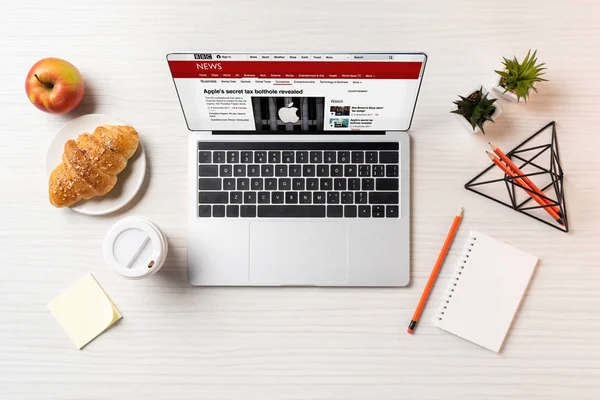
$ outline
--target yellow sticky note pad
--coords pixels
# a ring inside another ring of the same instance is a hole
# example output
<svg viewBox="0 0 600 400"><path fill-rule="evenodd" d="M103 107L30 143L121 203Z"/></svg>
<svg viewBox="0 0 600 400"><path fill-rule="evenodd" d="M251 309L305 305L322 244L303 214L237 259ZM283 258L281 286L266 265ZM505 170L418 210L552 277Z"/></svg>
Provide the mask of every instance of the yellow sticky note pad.
<svg viewBox="0 0 600 400"><path fill-rule="evenodd" d="M120 319L122 315L95 279L90 273L66 291L58 296L48 304L48 308L78 349L82 348Z"/></svg>

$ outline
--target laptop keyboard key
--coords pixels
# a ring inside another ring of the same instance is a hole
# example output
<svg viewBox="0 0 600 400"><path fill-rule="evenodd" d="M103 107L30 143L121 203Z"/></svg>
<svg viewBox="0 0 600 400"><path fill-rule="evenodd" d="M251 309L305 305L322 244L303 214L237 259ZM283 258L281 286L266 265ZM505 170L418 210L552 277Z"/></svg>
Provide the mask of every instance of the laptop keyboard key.
<svg viewBox="0 0 600 400"><path fill-rule="evenodd" d="M314 177L315 175L315 166L313 165L304 165L303 168L303 176L306 177Z"/></svg>
<svg viewBox="0 0 600 400"><path fill-rule="evenodd" d="M368 201L366 192L357 192L355 195L355 202L358 204L367 204Z"/></svg>
<svg viewBox="0 0 600 400"><path fill-rule="evenodd" d="M270 192L259 192L258 195L258 203L261 204L269 204L270 202Z"/></svg>
<svg viewBox="0 0 600 400"><path fill-rule="evenodd" d="M247 169L247 175L250 177L256 177L260 176L260 167L257 165L249 165Z"/></svg>
<svg viewBox="0 0 600 400"><path fill-rule="evenodd" d="M221 179L219 178L200 178L199 181L199 187L198 185L199 190L221 190Z"/></svg>
<svg viewBox="0 0 600 400"><path fill-rule="evenodd" d="M217 163L222 164L220 163L225 163L226 158L225 157L225 152L223 151L214 151L213 154L213 163Z"/></svg>
<svg viewBox="0 0 600 400"><path fill-rule="evenodd" d="M344 178L335 178L334 181L334 189L337 190L346 190L346 179Z"/></svg>
<svg viewBox="0 0 600 400"><path fill-rule="evenodd" d="M358 216L362 218L367 218L371 216L370 206L366 205L362 205L358 206Z"/></svg>
<svg viewBox="0 0 600 400"><path fill-rule="evenodd" d="M291 189L291 179L289 178L279 178L279 182L278 189L282 191L292 190Z"/></svg>
<svg viewBox="0 0 600 400"><path fill-rule="evenodd" d="M353 192L343 192L341 195L341 203L344 204L353 204Z"/></svg>
<svg viewBox="0 0 600 400"><path fill-rule="evenodd" d="M269 151L268 153L268 157L269 163L275 164L277 163L281 163L281 152L279 151Z"/></svg>
<svg viewBox="0 0 600 400"><path fill-rule="evenodd" d="M255 161L257 163L266 163L267 161L267 152L265 151L256 151L254 155Z"/></svg>
<svg viewBox="0 0 600 400"><path fill-rule="evenodd" d="M240 216L244 218L252 218L256 217L256 206L254 205L244 205L240 206Z"/></svg>
<svg viewBox="0 0 600 400"><path fill-rule="evenodd" d="M324 154L324 162L330 164L332 164L336 162L336 152L334 151L325 151Z"/></svg>
<svg viewBox="0 0 600 400"><path fill-rule="evenodd" d="M313 203L318 204L324 204L326 201L326 196L325 192L314 192L313 195Z"/></svg>
<svg viewBox="0 0 600 400"><path fill-rule="evenodd" d="M376 192L369 192L369 203L372 204L394 204L394 205L398 204L399 200L398 192L380 192L374 191Z"/></svg>
<svg viewBox="0 0 600 400"><path fill-rule="evenodd" d="M302 204L310 204L312 201L312 193L310 192L301 192L299 198L299 202Z"/></svg>
<svg viewBox="0 0 600 400"><path fill-rule="evenodd" d="M270 190L268 191L277 190L277 178L265 178L265 190Z"/></svg>
<svg viewBox="0 0 600 400"><path fill-rule="evenodd" d="M262 165L261 168L261 176L264 177L273 177L274 175L274 166L272 165Z"/></svg>
<svg viewBox="0 0 600 400"><path fill-rule="evenodd" d="M236 186L236 179L234 178L226 178L224 179L223 180L223 190L235 190Z"/></svg>
<svg viewBox="0 0 600 400"><path fill-rule="evenodd" d="M320 190L325 191L333 190L332 189L332 185L333 183L331 178L321 178L320 181Z"/></svg>
<svg viewBox="0 0 600 400"><path fill-rule="evenodd" d="M342 177L343 175L343 166L341 165L332 165L331 168L331 176L334 177Z"/></svg>
<svg viewBox="0 0 600 400"><path fill-rule="evenodd" d="M285 193L285 200L286 204L294 204L298 203L298 193L296 192L290 191Z"/></svg>
<svg viewBox="0 0 600 400"><path fill-rule="evenodd" d="M213 217L225 217L225 205L214 205L213 208Z"/></svg>
<svg viewBox="0 0 600 400"><path fill-rule="evenodd" d="M344 168L344 176L347 177L356 177L357 175L357 167L358 166L350 164L352 165L345 165Z"/></svg>
<svg viewBox="0 0 600 400"><path fill-rule="evenodd" d="M244 203L247 204L252 204L256 203L256 192L252 191L246 191L248 192L244 192Z"/></svg>
<svg viewBox="0 0 600 400"><path fill-rule="evenodd" d="M199 194L199 204L224 204L228 203L228 192L218 191L200 191Z"/></svg>
<svg viewBox="0 0 600 400"><path fill-rule="evenodd" d="M308 163L309 161L309 156L308 151L297 151L296 154L296 162L299 163Z"/></svg>
<svg viewBox="0 0 600 400"><path fill-rule="evenodd" d="M221 165L220 168L220 176L223 177L231 177L232 175L232 166L230 165Z"/></svg>
<svg viewBox="0 0 600 400"><path fill-rule="evenodd" d="M384 206L380 205L375 205L373 206L372 207L372 216L375 218L383 218L385 210L384 211Z"/></svg>
<svg viewBox="0 0 600 400"><path fill-rule="evenodd" d="M280 177L286 177L288 174L288 166L286 165L276 165L275 168L275 176Z"/></svg>
<svg viewBox="0 0 600 400"><path fill-rule="evenodd" d="M292 177L298 177L302 176L302 167L299 165L291 165L289 168L289 176Z"/></svg>
<svg viewBox="0 0 600 400"><path fill-rule="evenodd" d="M279 218L314 218L325 217L326 213L326 207L323 205L258 205L258 217L263 218L268 218L272 217Z"/></svg>
<svg viewBox="0 0 600 400"><path fill-rule="evenodd" d="M350 152L348 151L339 151L338 154L337 162L340 163L349 163L350 161Z"/></svg>
<svg viewBox="0 0 600 400"><path fill-rule="evenodd" d="M343 217L343 206L336 206L328 205L327 208L327 217L332 218L339 218Z"/></svg>
<svg viewBox="0 0 600 400"><path fill-rule="evenodd" d="M357 215L357 206L355 205L345 205L344 208L344 216L347 218L355 218Z"/></svg>
<svg viewBox="0 0 600 400"><path fill-rule="evenodd" d="M278 191L274 191L276 192L272 192L272 203L276 204L280 204L284 203L284 198L285 200L284 193L285 192Z"/></svg>
<svg viewBox="0 0 600 400"><path fill-rule="evenodd" d="M378 162L378 155L376 151L368 151L364 154L366 154L366 163L373 164Z"/></svg>
<svg viewBox="0 0 600 400"><path fill-rule="evenodd" d="M374 165L372 168L372 176L375 177L384 177L385 173L384 172L384 166L382 165Z"/></svg>
<svg viewBox="0 0 600 400"><path fill-rule="evenodd" d="M318 164L323 162L323 155L322 151L311 151L310 154L310 162L314 164Z"/></svg>
<svg viewBox="0 0 600 400"><path fill-rule="evenodd" d="M386 168L386 176L389 177L398 177L398 165L387 165Z"/></svg>
<svg viewBox="0 0 600 400"><path fill-rule="evenodd" d="M386 206L386 217L389 218L398 218L399 208L398 206L394 205L390 205Z"/></svg>
<svg viewBox="0 0 600 400"><path fill-rule="evenodd" d="M367 164L362 164L364 165L360 165L358 169L358 176L363 177L370 177L371 171L371 165Z"/></svg>
<svg viewBox="0 0 600 400"><path fill-rule="evenodd" d="M318 165L317 168L317 176L320 177L328 177L329 175L329 166L327 165Z"/></svg>
<svg viewBox="0 0 600 400"><path fill-rule="evenodd" d="M319 186L319 182L318 178L309 178L307 179L306 180L306 190L312 190L310 191L318 190Z"/></svg>
<svg viewBox="0 0 600 400"><path fill-rule="evenodd" d="M379 163L384 164L397 164L399 161L399 156L398 152L391 152L381 151L379 154Z"/></svg>
<svg viewBox="0 0 600 400"><path fill-rule="evenodd" d="M199 154L198 159L201 164L211 163L211 159L212 159L210 151L199 151Z"/></svg>
<svg viewBox="0 0 600 400"><path fill-rule="evenodd" d="M239 190L244 191L249 190L249 178L237 178L237 184L236 189Z"/></svg>
<svg viewBox="0 0 600 400"><path fill-rule="evenodd" d="M250 189L255 191L264 189L263 183L263 179L261 178L252 178L250 184Z"/></svg>
<svg viewBox="0 0 600 400"><path fill-rule="evenodd" d="M398 178L378 178L376 181L376 190L381 191L394 190L398 190L399 188L399 182Z"/></svg>
<svg viewBox="0 0 600 400"><path fill-rule="evenodd" d="M282 154L282 162L287 164L296 162L295 161L294 152L292 151L283 151Z"/></svg>
<svg viewBox="0 0 600 400"><path fill-rule="evenodd" d="M292 181L292 186L293 190L299 190L297 191L305 190L305 182L303 178L294 178Z"/></svg>
<svg viewBox="0 0 600 400"><path fill-rule="evenodd" d="M228 151L227 154L227 162L232 164L237 163L239 163L239 152L237 151Z"/></svg>
<svg viewBox="0 0 600 400"><path fill-rule="evenodd" d="M227 217L232 218L237 218L239 215L239 206L237 205L227 205Z"/></svg>
<svg viewBox="0 0 600 400"><path fill-rule="evenodd" d="M246 175L246 166L244 165L235 165L233 171L233 175L236 177L245 177Z"/></svg>
<svg viewBox="0 0 600 400"><path fill-rule="evenodd" d="M374 190L374 179L372 178L362 178L362 189L363 191L367 190L369 191Z"/></svg>
<svg viewBox="0 0 600 400"><path fill-rule="evenodd" d="M253 155L252 151L242 151L241 154L241 162L245 164L252 163L253 163Z"/></svg>
<svg viewBox="0 0 600 400"><path fill-rule="evenodd" d="M348 190L360 190L360 179L358 178L352 178L348 179Z"/></svg>
<svg viewBox="0 0 600 400"><path fill-rule="evenodd" d="M330 204L338 204L339 202L339 192L333 191L331 191L327 193L327 203Z"/></svg>
<svg viewBox="0 0 600 400"><path fill-rule="evenodd" d="M199 177L214 177L218 176L218 166L214 165L200 165L199 168Z"/></svg>
<svg viewBox="0 0 600 400"><path fill-rule="evenodd" d="M211 217L211 205L200 205L199 208L199 217Z"/></svg>
<svg viewBox="0 0 600 400"><path fill-rule="evenodd" d="M229 195L230 199L229 203L234 204L241 204L242 202L243 197L242 192L237 191L235 192L230 192Z"/></svg>
<svg viewBox="0 0 600 400"><path fill-rule="evenodd" d="M352 154L352 163L359 164L364 163L364 152L362 151L353 151Z"/></svg>

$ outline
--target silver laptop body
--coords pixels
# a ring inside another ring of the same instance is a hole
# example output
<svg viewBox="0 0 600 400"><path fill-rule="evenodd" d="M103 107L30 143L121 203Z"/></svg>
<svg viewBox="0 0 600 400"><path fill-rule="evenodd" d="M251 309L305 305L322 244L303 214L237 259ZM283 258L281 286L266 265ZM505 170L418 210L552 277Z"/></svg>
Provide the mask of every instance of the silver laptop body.
<svg viewBox="0 0 600 400"><path fill-rule="evenodd" d="M253 99L253 110L245 111L256 120L256 131L234 130L197 130L190 126L190 101L182 97L182 87L191 81L178 82L175 70L181 66L171 66L177 91L191 132L189 136L188 246L188 279L192 286L406 286L410 278L410 141L407 132L392 130L357 131L345 129L366 118L359 107L348 111L329 102L326 92L324 107L319 101L298 107L299 121L292 115L293 122L285 121L288 104L279 105L277 116L272 116L278 99ZM290 128L308 118L324 121L328 129L296 133ZM283 95L283 102L304 102L303 98ZM182 53L172 53L166 59L180 61ZM424 60L418 78L420 87L426 56L420 53ZM416 103L417 90L410 107L410 120ZM273 123L274 131L263 130L269 123ZM222 100L210 98L211 105ZM213 53L221 56L240 53ZM395 57L404 57L402 53L393 53Z"/></svg>

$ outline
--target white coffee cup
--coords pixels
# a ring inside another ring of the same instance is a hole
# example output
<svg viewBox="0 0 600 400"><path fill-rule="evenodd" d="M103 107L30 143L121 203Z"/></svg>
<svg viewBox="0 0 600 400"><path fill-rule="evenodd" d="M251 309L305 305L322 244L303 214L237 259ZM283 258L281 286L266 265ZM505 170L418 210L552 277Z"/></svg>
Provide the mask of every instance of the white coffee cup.
<svg viewBox="0 0 600 400"><path fill-rule="evenodd" d="M119 275L128 279L141 279L155 274L163 265L167 257L168 245L166 238L155 224L145 218L132 216L124 218L116 223L108 232L105 238L103 249L105 261Z"/></svg>

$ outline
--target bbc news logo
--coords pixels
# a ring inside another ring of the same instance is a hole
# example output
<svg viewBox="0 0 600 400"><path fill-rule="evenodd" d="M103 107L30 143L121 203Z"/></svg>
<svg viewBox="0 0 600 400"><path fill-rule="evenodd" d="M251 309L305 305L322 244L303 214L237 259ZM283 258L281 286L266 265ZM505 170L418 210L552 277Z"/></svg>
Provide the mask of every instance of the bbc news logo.
<svg viewBox="0 0 600 400"><path fill-rule="evenodd" d="M212 54L194 54L194 58L197 59L201 59L203 60L208 59L212 59Z"/></svg>
<svg viewBox="0 0 600 400"><path fill-rule="evenodd" d="M223 69L221 63L207 62L196 62L197 71L198 70L221 70Z"/></svg>

